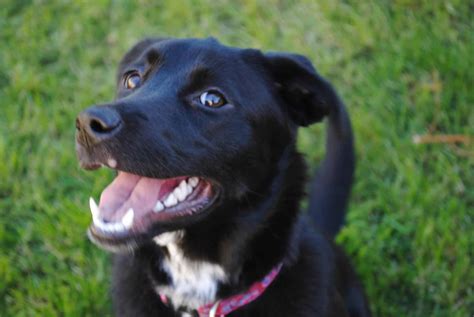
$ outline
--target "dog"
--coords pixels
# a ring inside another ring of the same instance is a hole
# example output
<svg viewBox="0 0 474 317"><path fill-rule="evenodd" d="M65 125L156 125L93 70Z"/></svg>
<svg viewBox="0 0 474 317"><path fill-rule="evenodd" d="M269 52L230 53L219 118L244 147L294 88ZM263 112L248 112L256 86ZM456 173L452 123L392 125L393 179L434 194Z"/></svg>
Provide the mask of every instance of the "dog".
<svg viewBox="0 0 474 317"><path fill-rule="evenodd" d="M126 53L119 65L116 101L90 107L80 113L76 120L76 150L81 167L91 170L104 166L116 170L117 176L101 194L99 206L91 197L90 204L93 221L88 230L89 239L100 247L114 253L112 287L113 308L116 316L224 316L239 317L287 316L371 316L363 287L349 261L333 239L343 224L355 166L353 139L350 121L344 105L329 82L321 77L306 57L294 54L228 47L213 39L158 39L148 38L138 43ZM296 148L297 129L327 118L326 155L310 185L308 212L299 211L306 185L306 164Z"/></svg>

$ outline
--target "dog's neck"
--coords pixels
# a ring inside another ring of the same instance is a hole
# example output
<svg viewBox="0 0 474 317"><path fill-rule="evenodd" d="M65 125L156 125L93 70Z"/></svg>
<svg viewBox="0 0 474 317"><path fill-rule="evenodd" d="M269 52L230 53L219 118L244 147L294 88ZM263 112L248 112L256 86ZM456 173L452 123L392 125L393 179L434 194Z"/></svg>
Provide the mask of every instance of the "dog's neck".
<svg viewBox="0 0 474 317"><path fill-rule="evenodd" d="M266 214L267 226L250 228L251 221L245 219L253 215L252 210L244 211L238 210L243 214L248 215L237 219L240 224L220 224L219 228L200 226L161 234L154 239L155 243L161 247L164 253L161 263L161 269L169 278L169 283L158 284L154 287L158 293L169 298L175 309L182 307L189 309L196 309L200 306L214 302L219 298L228 297L237 291L241 292L251 284L265 276L276 264L283 261L290 262L287 252L292 239L293 227L298 215L297 197L302 195L301 181L304 177L305 166L302 159L295 151L286 162L282 162L279 168L283 168L268 188L268 193L262 197L271 197L271 199L262 199L255 208L270 210ZM204 245L207 247L204 258L200 257L192 251ZM284 199L290 195L293 199ZM230 213L238 211L225 210ZM247 257L238 256L245 253ZM212 233L204 236L204 232Z"/></svg>
<svg viewBox="0 0 474 317"><path fill-rule="evenodd" d="M155 287L160 296L164 296L170 299L171 304L177 309L183 307L190 309L196 309L201 306L215 301L218 287L218 283L226 282L227 276L222 266L205 261L194 260L190 259L185 256L180 244L185 234L184 230L170 232L164 233L154 238L155 243L166 250L167 253L161 263L161 269L166 272L170 279L170 283L166 285L158 285Z"/></svg>

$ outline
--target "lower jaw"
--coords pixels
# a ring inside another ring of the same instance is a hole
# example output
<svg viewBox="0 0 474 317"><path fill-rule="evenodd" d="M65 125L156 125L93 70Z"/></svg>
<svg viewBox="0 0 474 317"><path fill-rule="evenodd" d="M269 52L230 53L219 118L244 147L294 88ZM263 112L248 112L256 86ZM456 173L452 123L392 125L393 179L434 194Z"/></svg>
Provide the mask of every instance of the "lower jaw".
<svg viewBox="0 0 474 317"><path fill-rule="evenodd" d="M152 219L138 228L133 228L127 231L114 233L115 234L106 233L93 224L89 228L87 233L90 240L99 247L107 251L118 253L126 253L131 252L139 247L151 242L153 238L165 232L182 229L202 219L208 215L215 204L220 194L219 190L212 188L214 192L213 195L202 202L184 210L172 210L178 208L171 208L167 211L157 214L150 213Z"/></svg>
<svg viewBox="0 0 474 317"><path fill-rule="evenodd" d="M144 237L137 236L133 237L116 237L112 238L103 236L98 233L93 225L88 228L87 234L90 241L103 250L108 251L115 253L128 253L132 252L140 246L144 244L148 240Z"/></svg>

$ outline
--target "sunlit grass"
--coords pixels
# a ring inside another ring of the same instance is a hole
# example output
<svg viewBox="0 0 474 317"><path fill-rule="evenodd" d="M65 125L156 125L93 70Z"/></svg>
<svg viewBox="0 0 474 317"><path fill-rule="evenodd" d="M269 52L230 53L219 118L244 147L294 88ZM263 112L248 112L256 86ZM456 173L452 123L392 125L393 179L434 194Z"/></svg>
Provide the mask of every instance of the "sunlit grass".
<svg viewBox="0 0 474 317"><path fill-rule="evenodd" d="M376 316L469 316L474 310L473 270L474 164L472 147L457 147L444 144L416 145L411 141L414 134L439 133L474 134L473 52L474 36L471 5L466 1L239 1L99 1L86 5L81 2L51 1L7 1L1 3L0 14L0 316L100 316L110 314L108 287L109 260L107 255L90 244L84 234L89 222L87 199L91 194L97 196L113 176L107 171L89 173L78 169L74 151L74 118L81 108L113 99L115 66L127 48L144 36L216 37L228 45L299 52L310 57L319 71L336 86L349 108L357 137L358 169L348 222L338 239L351 256L366 286ZM301 131L300 147L314 167L323 155L323 126L316 126Z"/></svg>

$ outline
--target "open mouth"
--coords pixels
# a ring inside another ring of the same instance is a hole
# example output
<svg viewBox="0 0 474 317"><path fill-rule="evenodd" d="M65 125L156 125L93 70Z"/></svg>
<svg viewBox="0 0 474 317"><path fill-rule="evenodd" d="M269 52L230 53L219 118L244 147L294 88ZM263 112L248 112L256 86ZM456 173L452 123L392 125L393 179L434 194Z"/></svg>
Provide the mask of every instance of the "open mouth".
<svg viewBox="0 0 474 317"><path fill-rule="evenodd" d="M201 213L210 207L217 197L217 193L210 181L199 177L180 177L164 179L150 178L119 171L117 176L111 184L102 192L99 205L90 197L90 205L93 221L89 233L93 240L110 243L115 242L119 243L132 237L147 234L151 227L157 223L168 224L176 220L188 218Z"/></svg>

